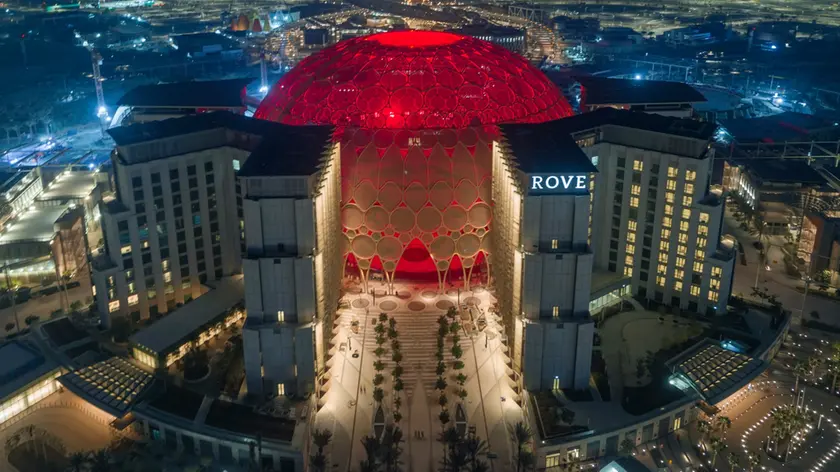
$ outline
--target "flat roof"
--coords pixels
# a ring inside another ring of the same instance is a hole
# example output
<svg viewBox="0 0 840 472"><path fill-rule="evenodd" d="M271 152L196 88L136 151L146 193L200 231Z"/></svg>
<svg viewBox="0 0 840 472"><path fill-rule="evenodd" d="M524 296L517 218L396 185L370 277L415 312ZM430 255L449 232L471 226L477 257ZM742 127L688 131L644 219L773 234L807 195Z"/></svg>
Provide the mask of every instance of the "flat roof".
<svg viewBox="0 0 840 472"><path fill-rule="evenodd" d="M192 334L198 329L227 311L243 299L244 291L244 280L241 275L224 279L217 284L215 288L172 312L148 327L131 336L130 341L134 344L141 345L157 353L163 353Z"/></svg>
<svg viewBox="0 0 840 472"><path fill-rule="evenodd" d="M124 146L161 139L205 131L229 129L264 136L272 135L282 128L288 126L269 121L246 117L227 111L218 111L214 112L197 114L112 128L106 130L118 146Z"/></svg>
<svg viewBox="0 0 840 472"><path fill-rule="evenodd" d="M19 338L0 344L0 357L3 361L0 365L0 399L5 399L30 383L45 375L60 366L45 358L35 345L30 343L23 338Z"/></svg>
<svg viewBox="0 0 840 472"><path fill-rule="evenodd" d="M64 213L68 208L64 205L56 206L36 206L36 208L21 213L20 216L10 223L6 225L0 235L0 244L6 244L24 241L33 241L46 242L52 239L55 233L54 226L56 222Z"/></svg>
<svg viewBox="0 0 840 472"><path fill-rule="evenodd" d="M566 130L561 120L538 124L514 124L500 125L501 130L520 170L526 173L586 173L597 172L597 168L592 164L590 159L579 147Z"/></svg>
<svg viewBox="0 0 840 472"><path fill-rule="evenodd" d="M753 142L780 142L807 139L812 132L834 127L834 120L825 117L793 112L784 112L779 114L755 118L741 118L721 120L721 126L732 136L734 140L742 143Z"/></svg>
<svg viewBox="0 0 840 472"><path fill-rule="evenodd" d="M629 104L684 103L706 102L706 98L698 91L688 84L679 82L609 78L590 76L581 76L576 79L582 84L581 97L581 102L588 105Z"/></svg>
<svg viewBox="0 0 840 472"><path fill-rule="evenodd" d="M315 174L325 152L332 144L333 127L329 126L295 126L281 125L272 135L267 137L249 156L238 173L239 177L276 176L305 176Z"/></svg>
<svg viewBox="0 0 840 472"><path fill-rule="evenodd" d="M710 339L704 339L666 363L684 376L704 399L711 404L717 403L730 395L747 383L764 370L764 362L758 359L754 359L747 355L722 347L723 342Z"/></svg>
<svg viewBox="0 0 840 472"><path fill-rule="evenodd" d="M649 113L611 108L608 107L558 120L571 134L608 125L618 126L702 140L708 140L713 137L717 128L717 124L684 118L671 117Z"/></svg>
<svg viewBox="0 0 840 472"><path fill-rule="evenodd" d="M96 186L95 177L93 172L85 171L75 171L65 174L60 174L52 181L49 184L38 198L40 200L80 199L88 196Z"/></svg>
<svg viewBox="0 0 840 472"><path fill-rule="evenodd" d="M201 107L214 108L218 107L223 108L244 107L243 97L245 87L256 79L250 78L236 78L223 80L201 81L189 81L161 84L143 85L135 88L123 95L117 102L117 106L181 108L197 108ZM218 38L214 33L212 36Z"/></svg>
<svg viewBox="0 0 840 472"><path fill-rule="evenodd" d="M0 193L4 193L8 192L31 171L23 171L5 170L0 172ZM10 198L14 198L17 194L13 194Z"/></svg>
<svg viewBox="0 0 840 472"><path fill-rule="evenodd" d="M754 174L766 183L795 183L805 185L815 185L820 186L828 184L827 180L814 168L801 160L790 159L786 160L774 159L762 159L760 160L749 160L741 161L744 166L748 168L750 172Z"/></svg>

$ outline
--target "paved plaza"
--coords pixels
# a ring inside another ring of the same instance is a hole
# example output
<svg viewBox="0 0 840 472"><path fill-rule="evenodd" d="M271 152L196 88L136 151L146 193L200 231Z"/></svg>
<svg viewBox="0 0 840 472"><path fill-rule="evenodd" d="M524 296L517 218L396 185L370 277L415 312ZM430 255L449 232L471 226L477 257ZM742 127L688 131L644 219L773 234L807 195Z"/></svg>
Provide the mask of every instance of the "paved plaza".
<svg viewBox="0 0 840 472"><path fill-rule="evenodd" d="M396 329L402 344L405 389L400 426L405 436L404 457L407 471L434 471L442 459L443 447L436 440L440 431L438 396L435 385L437 319L449 308L461 304L461 339L467 395L463 405L468 422L498 456L493 465L496 470L509 470L512 454L509 444L509 428L522 419L522 410L517 404L506 351L497 321L490 312L494 299L490 293L481 289L467 292L450 289L444 294L437 294L432 288L416 286L397 286L392 295L387 295L384 286L374 285L376 295L352 293L345 296L339 311L330 354L328 390L321 401L323 405L316 418L316 427L330 429L334 434L329 459L333 466L342 470L354 468L366 458L361 439L372 433L375 413L373 395L375 324L381 312L396 320ZM384 407L393 403L390 375L386 375ZM486 327L480 332L472 322L480 317L486 320ZM449 410L454 413L457 397L449 391ZM385 372L389 373L394 365L385 355ZM447 346L447 366L454 360ZM446 376L454 376L450 368ZM450 387L456 383L448 378Z"/></svg>

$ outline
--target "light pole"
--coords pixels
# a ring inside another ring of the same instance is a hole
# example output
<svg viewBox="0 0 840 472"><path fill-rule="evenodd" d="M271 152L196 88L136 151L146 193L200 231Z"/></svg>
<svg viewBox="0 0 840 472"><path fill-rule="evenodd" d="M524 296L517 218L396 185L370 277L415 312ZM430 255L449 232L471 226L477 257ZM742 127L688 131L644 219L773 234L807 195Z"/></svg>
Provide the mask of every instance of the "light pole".
<svg viewBox="0 0 840 472"><path fill-rule="evenodd" d="M12 290L11 281L8 272L8 264L4 264L3 268L6 282L8 291L11 293L11 296L13 311L17 333L20 333L20 329L18 317L18 313L16 307L16 294Z"/></svg>

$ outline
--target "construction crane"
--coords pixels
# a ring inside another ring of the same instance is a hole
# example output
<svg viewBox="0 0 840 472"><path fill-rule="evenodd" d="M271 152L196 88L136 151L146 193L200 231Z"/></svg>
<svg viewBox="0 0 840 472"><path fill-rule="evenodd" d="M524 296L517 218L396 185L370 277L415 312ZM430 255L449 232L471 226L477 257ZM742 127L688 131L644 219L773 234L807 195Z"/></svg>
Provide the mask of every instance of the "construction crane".
<svg viewBox="0 0 840 472"><path fill-rule="evenodd" d="M92 65L93 77L95 87L97 102L97 116L101 119L107 119L108 113L105 103L102 85L102 79L100 71L100 66L103 60L102 57L95 48L91 47L90 49Z"/></svg>

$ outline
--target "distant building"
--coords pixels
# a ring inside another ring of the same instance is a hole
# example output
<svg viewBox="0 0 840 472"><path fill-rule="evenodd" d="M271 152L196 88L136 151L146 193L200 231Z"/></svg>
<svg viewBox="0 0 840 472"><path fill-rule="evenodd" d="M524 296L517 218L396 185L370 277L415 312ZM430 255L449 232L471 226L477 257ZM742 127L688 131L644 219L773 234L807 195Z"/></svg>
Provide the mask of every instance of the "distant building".
<svg viewBox="0 0 840 472"><path fill-rule="evenodd" d="M704 23L706 24L695 25L669 30L663 33L662 38L667 45L675 47L682 46L698 46L705 45L727 40L732 34L731 29L726 27L723 23Z"/></svg>
<svg viewBox="0 0 840 472"><path fill-rule="evenodd" d="M602 108L615 108L656 114L666 116L681 118L691 118L693 114L693 104L707 101L703 95L688 84L678 82L607 78L588 76L576 78L581 85L580 112L589 112Z"/></svg>
<svg viewBox="0 0 840 472"><path fill-rule="evenodd" d="M185 55L189 58L198 59L237 60L243 58L243 49L238 43L221 34L209 33L195 33L175 36L171 38L173 44L179 52Z"/></svg>
<svg viewBox="0 0 840 472"><path fill-rule="evenodd" d="M784 112L779 114L754 118L741 118L724 120L720 121L721 128L727 139L737 143L777 143L803 141L830 141L840 139L840 127L834 119L802 113L792 112Z"/></svg>
<svg viewBox="0 0 840 472"><path fill-rule="evenodd" d="M748 35L748 51L754 51L777 52L789 47L795 41L798 24L793 22L779 22L777 23L760 23L749 28Z"/></svg>
<svg viewBox="0 0 840 472"><path fill-rule="evenodd" d="M552 18L553 29L558 36L567 41L572 40L577 40L594 41L600 30L600 20L596 18L573 18L562 16Z"/></svg>
<svg viewBox="0 0 840 472"><path fill-rule="evenodd" d="M450 32L467 36L471 36L476 38L494 43L523 55L526 50L526 34L525 30L511 27L497 25L490 23L474 24L464 26L457 29L450 30Z"/></svg>
<svg viewBox="0 0 840 472"><path fill-rule="evenodd" d="M238 114L244 113L247 107L245 103L245 87L254 80L252 78L205 81L193 81L139 86L126 93L117 102L118 109L114 114L110 127L160 120L193 114L215 111L228 111Z"/></svg>

